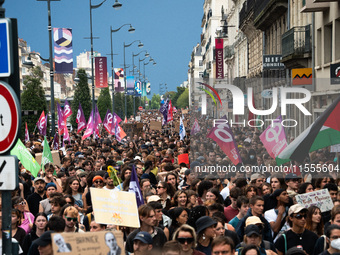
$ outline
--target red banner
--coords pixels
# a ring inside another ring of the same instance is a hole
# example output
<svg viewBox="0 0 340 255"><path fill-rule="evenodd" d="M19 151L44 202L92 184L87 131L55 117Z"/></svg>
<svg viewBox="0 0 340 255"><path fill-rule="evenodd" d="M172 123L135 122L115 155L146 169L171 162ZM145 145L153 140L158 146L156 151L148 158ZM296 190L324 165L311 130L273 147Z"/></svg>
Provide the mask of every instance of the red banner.
<svg viewBox="0 0 340 255"><path fill-rule="evenodd" d="M107 70L107 58L105 57L95 57L95 85L97 88L101 88L108 87Z"/></svg>
<svg viewBox="0 0 340 255"><path fill-rule="evenodd" d="M223 47L223 39L221 38L216 38L215 41L215 48L216 66L216 79L223 79L224 77L224 64Z"/></svg>

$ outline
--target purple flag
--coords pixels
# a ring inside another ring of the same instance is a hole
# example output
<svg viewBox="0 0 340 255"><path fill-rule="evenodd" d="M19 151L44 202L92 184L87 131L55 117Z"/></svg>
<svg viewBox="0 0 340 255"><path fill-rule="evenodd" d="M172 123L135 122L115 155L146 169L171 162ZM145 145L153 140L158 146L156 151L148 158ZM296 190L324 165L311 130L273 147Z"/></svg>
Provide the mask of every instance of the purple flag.
<svg viewBox="0 0 340 255"><path fill-rule="evenodd" d="M82 140L84 140L92 134L93 134L94 128L94 114L92 109L87 125L86 130L82 138Z"/></svg>
<svg viewBox="0 0 340 255"><path fill-rule="evenodd" d="M95 132L98 136L100 135L99 132L99 124L103 123L102 122L97 106L96 104L95 107L95 114L94 118L95 118L94 122L95 128Z"/></svg>
<svg viewBox="0 0 340 255"><path fill-rule="evenodd" d="M71 107L68 101L66 100L65 99L64 108L64 113L65 123L67 122L67 118L72 115L72 112Z"/></svg>
<svg viewBox="0 0 340 255"><path fill-rule="evenodd" d="M168 112L169 100L167 99L162 106L161 105L160 112L161 112L163 116L162 125L166 124L167 122Z"/></svg>
<svg viewBox="0 0 340 255"><path fill-rule="evenodd" d="M109 109L108 109L104 119L103 124L104 127L107 131L109 133L111 132L112 118L113 120L112 115Z"/></svg>
<svg viewBox="0 0 340 255"><path fill-rule="evenodd" d="M64 131L65 123L63 115L63 112L59 104L60 103L57 103L58 119L58 131L59 135L62 135Z"/></svg>
<svg viewBox="0 0 340 255"><path fill-rule="evenodd" d="M77 112L76 123L78 124L77 133L78 133L83 129L86 127L86 121L85 116L83 112L83 110L80 103L79 102L79 107Z"/></svg>
<svg viewBox="0 0 340 255"><path fill-rule="evenodd" d="M136 200L137 204L137 208L138 207L144 204L144 202L142 194L139 183L135 168L135 167L133 164L132 169L130 181L129 188L129 192L131 192L135 193Z"/></svg>
<svg viewBox="0 0 340 255"><path fill-rule="evenodd" d="M54 138L53 139L53 150L59 150L59 146L58 139L59 139L58 134L55 134Z"/></svg>
<svg viewBox="0 0 340 255"><path fill-rule="evenodd" d="M194 135L199 132L200 132L200 128L197 118L196 118L192 128L191 131L192 132L189 134Z"/></svg>
<svg viewBox="0 0 340 255"><path fill-rule="evenodd" d="M38 128L40 134L44 136L46 136L46 130L47 124L44 112L44 110L41 114L41 115L37 123L36 124Z"/></svg>

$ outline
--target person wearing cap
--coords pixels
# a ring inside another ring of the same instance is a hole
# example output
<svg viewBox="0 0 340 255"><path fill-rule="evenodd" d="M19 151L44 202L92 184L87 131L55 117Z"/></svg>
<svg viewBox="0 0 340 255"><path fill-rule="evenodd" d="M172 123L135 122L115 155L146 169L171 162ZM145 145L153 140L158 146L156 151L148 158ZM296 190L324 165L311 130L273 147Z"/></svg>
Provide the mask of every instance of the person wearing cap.
<svg viewBox="0 0 340 255"><path fill-rule="evenodd" d="M197 250L202 252L207 255L211 255L211 243L213 239L216 235L215 232L215 228L217 224L217 222L210 217L208 216L201 216L195 223L197 230Z"/></svg>
<svg viewBox="0 0 340 255"><path fill-rule="evenodd" d="M29 208L30 212L34 215L36 215L39 211L40 200L41 201L47 198L46 194L45 186L46 188L46 183L44 179L45 178L38 177L34 179L34 193L29 196L28 195L27 201Z"/></svg>
<svg viewBox="0 0 340 255"><path fill-rule="evenodd" d="M265 176L259 173L255 173L251 175L250 180L251 184L255 185L258 188L262 185L265 179Z"/></svg>
<svg viewBox="0 0 340 255"><path fill-rule="evenodd" d="M269 222L272 229L272 234L275 242L277 236L290 228L286 220L287 213L289 208L289 197L287 191L284 189L276 189L272 195L271 193L271 199L278 203L274 209L269 210L264 213L264 216L268 222Z"/></svg>
<svg viewBox="0 0 340 255"><path fill-rule="evenodd" d="M293 173L290 173L285 176L285 182L287 186L287 192L292 191L297 192L299 185L299 183L301 179L302 178Z"/></svg>
<svg viewBox="0 0 340 255"><path fill-rule="evenodd" d="M240 220L240 221L236 228L236 231L241 241L244 235L244 231L247 218L251 216L255 216L259 217L264 227L262 234L263 234L263 239L269 241L269 242L273 242L271 231L271 227L269 223L263 216L264 204L264 199L259 196L255 196L250 199L249 204L250 204L250 208L244 218Z"/></svg>
<svg viewBox="0 0 340 255"><path fill-rule="evenodd" d="M53 255L52 242L51 234L55 232L50 230L45 232L38 238L38 239L34 241L32 245L34 244L38 246L38 250L41 255ZM30 250L28 254L30 254L31 248Z"/></svg>
<svg viewBox="0 0 340 255"><path fill-rule="evenodd" d="M291 229L282 234L275 242L275 246L278 252L278 255L282 255L286 253L289 248L295 247L299 247L307 253L305 254L313 254L314 247L318 237L315 233L305 228L307 213L308 210L299 204L295 204L290 207L288 211L288 222L291 228Z"/></svg>
<svg viewBox="0 0 340 255"><path fill-rule="evenodd" d="M140 227L129 234L126 241L125 250L130 253L134 251L134 246L133 241L136 236L139 232L144 231L152 235L153 242L153 246L152 248L153 250L162 248L167 239L162 229L158 227L156 227L157 221L155 212L154 208L148 205L143 205L138 208L138 212L140 223Z"/></svg>
<svg viewBox="0 0 340 255"><path fill-rule="evenodd" d="M150 252L153 248L153 241L152 237L148 232L142 231L141 231L134 237L133 242L134 255L145 255L150 254Z"/></svg>
<svg viewBox="0 0 340 255"><path fill-rule="evenodd" d="M43 212L47 215L49 215L51 212L50 196L54 193L58 192L57 191L57 187L54 182L51 182L46 184L46 194L47 198L41 201L40 202L39 208L39 212Z"/></svg>
<svg viewBox="0 0 340 255"><path fill-rule="evenodd" d="M105 242L107 246L108 246L110 250L107 254L108 255L121 255L121 249L117 244L116 238L112 232L109 232L105 234Z"/></svg>

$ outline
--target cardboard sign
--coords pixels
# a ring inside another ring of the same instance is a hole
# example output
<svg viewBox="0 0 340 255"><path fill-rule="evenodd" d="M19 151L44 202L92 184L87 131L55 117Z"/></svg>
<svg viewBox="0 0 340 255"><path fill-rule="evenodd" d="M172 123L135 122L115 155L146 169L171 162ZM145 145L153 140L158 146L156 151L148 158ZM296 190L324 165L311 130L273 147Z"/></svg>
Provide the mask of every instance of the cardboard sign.
<svg viewBox="0 0 340 255"><path fill-rule="evenodd" d="M51 152L53 160L53 163L51 164L61 166L60 158L59 155L59 151L55 150L51 151ZM41 165L42 153L36 153L35 156L36 156L35 158L39 165Z"/></svg>
<svg viewBox="0 0 340 255"><path fill-rule="evenodd" d="M123 126L123 128L125 132L127 135L128 136L133 137L136 133L136 135L141 136L142 134L143 128L143 124L141 123L125 123Z"/></svg>
<svg viewBox="0 0 340 255"><path fill-rule="evenodd" d="M136 121L140 122L141 120L141 116L136 116L135 119Z"/></svg>
<svg viewBox="0 0 340 255"><path fill-rule="evenodd" d="M124 226L136 228L140 228L140 225L137 204L135 194L131 192L109 190L93 188L90 188L92 204L95 217L97 223L108 224L112 224L118 226Z"/></svg>
<svg viewBox="0 0 340 255"><path fill-rule="evenodd" d="M189 110L187 109L182 109L182 114L188 114Z"/></svg>
<svg viewBox="0 0 340 255"><path fill-rule="evenodd" d="M321 189L323 190L318 190L313 192L301 194L295 196L297 203L298 203L306 208L307 208L313 205L317 206L321 211L322 212L330 211L334 206L331 198L329 193L327 189Z"/></svg>
<svg viewBox="0 0 340 255"><path fill-rule="evenodd" d="M175 132L179 133L180 121L176 122L175 123ZM187 129L188 120L187 122L187 120L183 120L183 124L186 129Z"/></svg>
<svg viewBox="0 0 340 255"><path fill-rule="evenodd" d="M162 130L162 126L161 122L157 121L150 121L150 129L153 130Z"/></svg>
<svg viewBox="0 0 340 255"><path fill-rule="evenodd" d="M52 233L52 246L54 254L79 254L83 255L104 254L114 254L121 255L125 254L123 239L123 233L119 231L101 231L97 232L73 233Z"/></svg>

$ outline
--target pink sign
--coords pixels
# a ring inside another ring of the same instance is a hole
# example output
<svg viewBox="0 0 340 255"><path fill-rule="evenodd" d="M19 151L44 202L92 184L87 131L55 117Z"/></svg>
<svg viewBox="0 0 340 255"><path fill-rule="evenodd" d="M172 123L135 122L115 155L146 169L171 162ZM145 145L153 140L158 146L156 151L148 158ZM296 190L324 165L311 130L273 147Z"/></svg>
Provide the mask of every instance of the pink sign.
<svg viewBox="0 0 340 255"><path fill-rule="evenodd" d="M284 128L281 123L282 119L281 114L279 117L274 120L273 121L271 125L267 127L267 129L260 135L260 139L265 147L270 156L275 159L283 150L283 149L287 147L286 134L285 136Z"/></svg>

